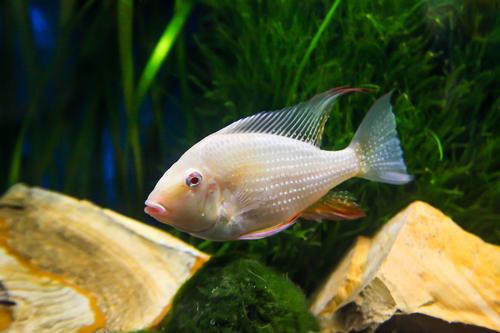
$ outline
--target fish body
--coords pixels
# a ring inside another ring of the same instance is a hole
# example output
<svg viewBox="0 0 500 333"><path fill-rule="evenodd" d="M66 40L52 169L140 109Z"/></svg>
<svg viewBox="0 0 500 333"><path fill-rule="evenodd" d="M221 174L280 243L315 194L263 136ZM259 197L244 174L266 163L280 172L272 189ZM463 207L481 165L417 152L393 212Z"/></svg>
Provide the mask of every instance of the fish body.
<svg viewBox="0 0 500 333"><path fill-rule="evenodd" d="M160 221L202 238L213 240L257 239L272 235L292 225L299 216L311 219L350 219L362 216L360 209L348 196L329 191L349 178L360 177L397 184L407 183L411 178L406 172L399 141L396 134L394 116L391 111L389 95L383 96L372 108L358 130L351 144L341 151L326 151L319 148L325 122L332 103L344 93L357 90L341 88L333 90L316 96L309 101L286 109L261 113L238 121L207 137L189 149L162 177L148 198L145 211Z"/></svg>

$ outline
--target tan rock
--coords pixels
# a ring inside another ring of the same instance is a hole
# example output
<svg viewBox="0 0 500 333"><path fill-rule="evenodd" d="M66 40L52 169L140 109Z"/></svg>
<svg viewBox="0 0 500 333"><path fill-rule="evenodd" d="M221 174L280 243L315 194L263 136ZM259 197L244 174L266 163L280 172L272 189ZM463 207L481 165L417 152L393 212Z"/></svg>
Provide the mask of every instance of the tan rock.
<svg viewBox="0 0 500 333"><path fill-rule="evenodd" d="M371 239L360 237L346 256L315 295L310 309L319 319L323 332L345 332L366 329L373 331L382 323L394 316L415 314L429 316L449 322L461 323L500 331L500 247L486 243L476 236L464 231L449 218L438 210L423 202L415 202L394 217Z"/></svg>
<svg viewBox="0 0 500 333"><path fill-rule="evenodd" d="M93 332L99 329L114 331L129 331L153 326L163 318L176 291L209 258L205 254L166 233L106 209L100 208L90 203L40 189L16 184L0 201L0 329L9 332Z"/></svg>

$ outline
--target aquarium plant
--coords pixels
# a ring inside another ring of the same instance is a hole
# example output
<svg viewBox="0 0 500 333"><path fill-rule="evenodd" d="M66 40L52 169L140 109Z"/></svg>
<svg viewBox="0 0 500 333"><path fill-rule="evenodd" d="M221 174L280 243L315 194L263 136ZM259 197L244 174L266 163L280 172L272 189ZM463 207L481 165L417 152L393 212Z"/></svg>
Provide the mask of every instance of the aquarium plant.
<svg viewBox="0 0 500 333"><path fill-rule="evenodd" d="M285 277L265 267L256 260L234 256L214 258L202 268L200 272L188 281L177 294L173 302L172 309L158 329L161 332L286 332L306 332L317 331L318 327L314 317L309 313L306 300L302 292Z"/></svg>

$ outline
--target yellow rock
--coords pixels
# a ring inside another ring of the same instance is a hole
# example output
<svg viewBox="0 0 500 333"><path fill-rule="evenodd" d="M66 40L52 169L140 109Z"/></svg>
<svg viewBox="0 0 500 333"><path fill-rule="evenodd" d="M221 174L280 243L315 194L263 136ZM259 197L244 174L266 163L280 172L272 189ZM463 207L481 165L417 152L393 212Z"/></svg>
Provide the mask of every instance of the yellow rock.
<svg viewBox="0 0 500 333"><path fill-rule="evenodd" d="M500 327L500 247L486 243L476 236L466 232L440 211L423 202L414 202L393 218L371 239L360 237L350 251L315 295L310 309L319 319L323 332L346 332L365 329L373 331L382 323L397 315L420 314L451 322L467 324L499 331Z"/></svg>
<svg viewBox="0 0 500 333"><path fill-rule="evenodd" d="M106 209L102 209L88 202L36 188L16 184L0 201L0 331L5 332L65 332L93 332L99 329L114 331L129 331L154 326L163 318L177 289L207 260L208 256L170 235Z"/></svg>

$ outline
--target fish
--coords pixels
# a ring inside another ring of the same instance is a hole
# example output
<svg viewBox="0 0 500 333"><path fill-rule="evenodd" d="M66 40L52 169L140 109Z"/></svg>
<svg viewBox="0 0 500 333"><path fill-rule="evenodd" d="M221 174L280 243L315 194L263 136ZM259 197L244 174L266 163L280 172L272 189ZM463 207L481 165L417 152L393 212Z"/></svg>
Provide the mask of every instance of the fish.
<svg viewBox="0 0 500 333"><path fill-rule="evenodd" d="M340 87L318 94L307 101L279 110L261 112L236 121L206 137L187 150L161 177L145 202L145 212L157 220L200 238L217 241L252 240L272 236L290 227L300 218L313 221L332 220L353 220L366 215L352 196L344 191L331 190L352 177L392 184L406 184L412 180L412 176L408 174L396 128L396 122L390 101L391 93L385 94L374 103L362 121L349 145L342 150L330 151L320 149L324 129L332 107L339 97L348 93L365 91L359 88Z"/></svg>

